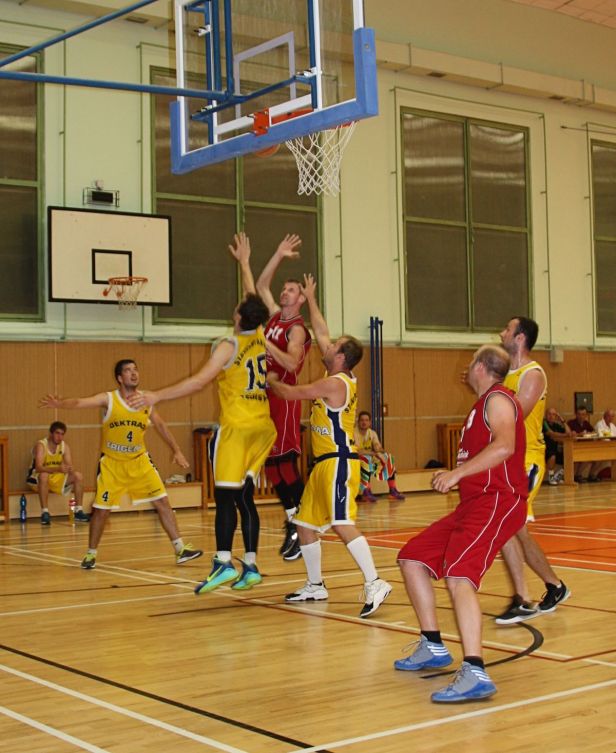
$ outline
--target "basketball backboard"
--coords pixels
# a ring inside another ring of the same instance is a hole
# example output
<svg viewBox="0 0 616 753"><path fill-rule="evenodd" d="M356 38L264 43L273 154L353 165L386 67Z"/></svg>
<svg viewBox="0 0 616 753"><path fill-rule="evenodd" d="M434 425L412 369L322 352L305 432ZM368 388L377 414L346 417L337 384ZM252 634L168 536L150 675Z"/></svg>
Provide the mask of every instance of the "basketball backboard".
<svg viewBox="0 0 616 753"><path fill-rule="evenodd" d="M104 295L110 277L144 276L148 278L148 284L140 293L139 304L160 305L171 305L171 226L170 217L72 208L48 207L49 301L57 301L117 304L115 297Z"/></svg>
<svg viewBox="0 0 616 753"><path fill-rule="evenodd" d="M375 42L373 31L364 27L363 0L175 0L177 86L183 89L198 86L214 93L217 98L205 101L181 96L171 106L171 147L173 172L179 174L210 164L265 149L296 137L318 132L378 114ZM200 144L190 129L194 121L206 124L207 136Z"/></svg>

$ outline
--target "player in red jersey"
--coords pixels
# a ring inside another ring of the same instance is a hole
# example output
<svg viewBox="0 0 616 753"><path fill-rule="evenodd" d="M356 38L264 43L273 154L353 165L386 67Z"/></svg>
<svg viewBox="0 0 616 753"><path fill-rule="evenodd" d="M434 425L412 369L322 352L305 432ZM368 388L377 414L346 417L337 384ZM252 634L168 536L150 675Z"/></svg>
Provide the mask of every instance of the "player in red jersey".
<svg viewBox="0 0 616 753"><path fill-rule="evenodd" d="M265 328L267 355L267 369L277 373L281 382L291 385L295 385L311 344L311 336L299 311L306 300L298 280L287 280L284 284L277 305L271 292L271 286L274 275L280 264L285 258L298 258L301 239L296 235L286 235L259 276L256 285L257 292L268 307L271 317ZM269 392L270 415L277 429L277 437L265 467L267 477L278 494L287 516L285 523L286 535L279 552L285 560L293 560L301 556L297 532L291 520L297 511L304 487L296 462L300 454L300 435L301 401L286 401Z"/></svg>
<svg viewBox="0 0 616 753"><path fill-rule="evenodd" d="M447 666L454 661L442 641L437 619L435 596L430 580L444 577L451 596L464 654L462 665L449 686L432 694L432 702L449 703L477 700L493 695L497 690L484 668L481 636L482 614L476 592L484 574L505 542L517 533L525 523L528 481L525 469L526 435L522 408L513 392L501 384L509 370L509 355L499 346L485 345L475 353L468 371L468 383L479 397L464 422L455 470L436 472L432 487L445 494L459 484L460 503L453 512L433 524L406 544L399 553L398 559L408 594L418 619L421 632L419 643L413 654L394 663L396 669L413 671Z"/></svg>

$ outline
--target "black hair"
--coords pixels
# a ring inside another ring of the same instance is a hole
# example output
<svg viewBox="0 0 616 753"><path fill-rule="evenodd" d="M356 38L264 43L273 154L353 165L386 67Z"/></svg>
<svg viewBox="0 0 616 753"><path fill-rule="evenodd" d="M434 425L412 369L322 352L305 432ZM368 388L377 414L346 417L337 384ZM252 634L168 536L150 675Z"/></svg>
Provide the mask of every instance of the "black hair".
<svg viewBox="0 0 616 753"><path fill-rule="evenodd" d="M521 316L514 316L512 318L518 321L515 334L523 334L524 336L527 350L531 351L537 340L539 328L537 323L533 320L527 317Z"/></svg>
<svg viewBox="0 0 616 753"><path fill-rule="evenodd" d="M135 364L136 366L136 361L133 359L120 359L115 365L114 369L114 373L116 381L121 375L123 371L124 367L130 364Z"/></svg>
<svg viewBox="0 0 616 753"><path fill-rule="evenodd" d="M62 430L66 434L67 428L66 424L60 421L55 421L53 422L52 422L49 428L49 433L51 434L57 430Z"/></svg>
<svg viewBox="0 0 616 753"><path fill-rule="evenodd" d="M270 317L268 308L261 298L261 297L252 293L248 293L238 306L237 311L240 316L240 330L245 331L255 330L259 325L264 325Z"/></svg>

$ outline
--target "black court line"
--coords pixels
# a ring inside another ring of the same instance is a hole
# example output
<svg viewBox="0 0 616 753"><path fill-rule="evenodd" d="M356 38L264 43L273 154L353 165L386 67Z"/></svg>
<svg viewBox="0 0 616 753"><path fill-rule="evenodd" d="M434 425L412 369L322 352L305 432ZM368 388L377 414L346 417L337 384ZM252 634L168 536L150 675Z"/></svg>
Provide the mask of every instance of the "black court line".
<svg viewBox="0 0 616 753"><path fill-rule="evenodd" d="M105 684L148 699L192 713L278 741L302 748L312 748L314 744L301 741L249 724L218 714L143 690L50 660L0 643L0 649L5 651L61 670ZM318 749L324 753L331 753L325 749Z"/></svg>
<svg viewBox="0 0 616 753"><path fill-rule="evenodd" d="M485 667L491 667L520 659L531 654L540 648L544 641L544 637L542 633L531 625L524 622L520 622L515 625L521 627L529 631L533 638L532 643L524 650L486 664ZM422 675L420 679L430 679L455 674L456 670L447 670L449 671L432 673L427 675ZM486 614L489 617L495 618L498 615Z"/></svg>

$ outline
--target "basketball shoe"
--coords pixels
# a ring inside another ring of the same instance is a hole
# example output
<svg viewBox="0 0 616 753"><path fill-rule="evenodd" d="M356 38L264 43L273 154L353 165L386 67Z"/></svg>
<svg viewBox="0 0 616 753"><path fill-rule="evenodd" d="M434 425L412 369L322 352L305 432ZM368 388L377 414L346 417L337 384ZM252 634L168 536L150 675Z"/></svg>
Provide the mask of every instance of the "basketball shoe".
<svg viewBox="0 0 616 753"><path fill-rule="evenodd" d="M231 587L234 590L247 590L262 582L262 577L257 568L256 564L246 564L243 560L239 560L242 566L242 574L239 579L234 582Z"/></svg>
<svg viewBox="0 0 616 753"><path fill-rule="evenodd" d="M328 599L328 592L323 582L314 584L307 580L306 584L296 591L285 596L285 602L315 601L324 600Z"/></svg>
<svg viewBox="0 0 616 753"><path fill-rule="evenodd" d="M414 652L406 658L396 660L394 663L394 669L405 671L416 671L424 669L437 668L448 666L453 662L453 658L443 643L430 642L424 635L421 635Z"/></svg>
<svg viewBox="0 0 616 753"><path fill-rule="evenodd" d="M230 561L224 562L215 556L212 558L212 569L207 578L194 589L195 594L199 594L209 592L225 584L238 579L239 573Z"/></svg>
<svg viewBox="0 0 616 753"><path fill-rule="evenodd" d="M202 550L195 549L192 544L187 544L182 547L180 552L176 554L176 564L182 564L191 560L198 558L202 556L203 552Z"/></svg>
<svg viewBox="0 0 616 753"><path fill-rule="evenodd" d="M374 613L388 596L392 590L392 586L384 580L379 578L369 583L365 583L364 588L365 603L360 613L360 618L365 618Z"/></svg>
<svg viewBox="0 0 616 753"><path fill-rule="evenodd" d="M96 559L95 555L91 553L87 553L81 563L81 569L94 569L96 566Z"/></svg>
<svg viewBox="0 0 616 753"><path fill-rule="evenodd" d="M555 610L558 604L565 601L570 597L571 592L562 581L559 587L549 583L545 583L547 589L537 607L539 613L549 613Z"/></svg>
<svg viewBox="0 0 616 753"><path fill-rule="evenodd" d="M455 675L452 683L442 690L434 692L431 696L432 703L458 703L484 699L496 694L496 687L484 669L475 666L463 661Z"/></svg>
<svg viewBox="0 0 616 753"><path fill-rule="evenodd" d="M538 609L532 604L523 600L521 596L515 593L508 608L501 614L495 618L495 623L499 625L504 625L513 624L530 619L538 615Z"/></svg>

